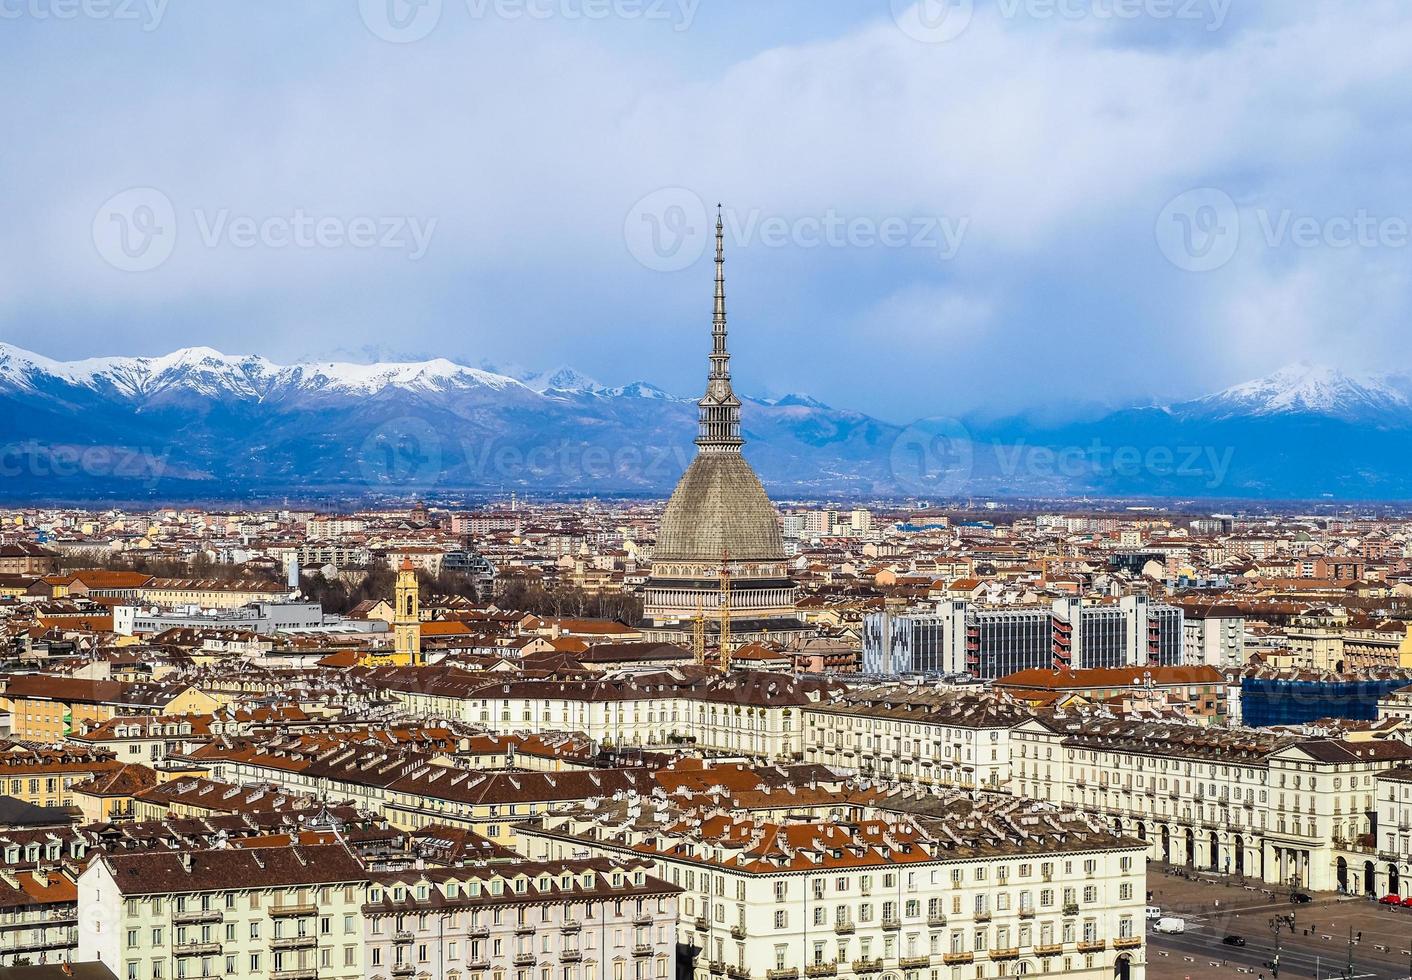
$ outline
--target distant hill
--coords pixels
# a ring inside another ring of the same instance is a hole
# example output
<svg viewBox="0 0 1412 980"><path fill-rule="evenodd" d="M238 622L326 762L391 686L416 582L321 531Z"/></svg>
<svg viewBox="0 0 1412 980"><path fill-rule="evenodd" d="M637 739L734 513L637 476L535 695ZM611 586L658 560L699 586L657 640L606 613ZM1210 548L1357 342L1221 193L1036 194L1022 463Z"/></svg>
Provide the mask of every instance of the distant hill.
<svg viewBox="0 0 1412 980"><path fill-rule="evenodd" d="M463 491L584 494L664 493L672 487L692 456L696 405L646 382L606 387L570 367L518 377L443 360L363 364L329 362L286 365L194 347L159 357L116 357L60 362L0 343L0 495L10 499L235 499L254 494L422 494ZM1412 499L1412 385L1397 376L1357 376L1303 363L1212 395L1175 405L1131 407L1058 423L1052 415L924 420L904 428L800 394L745 401L746 454L773 494L947 498L977 496L1156 496L1185 498Z"/></svg>

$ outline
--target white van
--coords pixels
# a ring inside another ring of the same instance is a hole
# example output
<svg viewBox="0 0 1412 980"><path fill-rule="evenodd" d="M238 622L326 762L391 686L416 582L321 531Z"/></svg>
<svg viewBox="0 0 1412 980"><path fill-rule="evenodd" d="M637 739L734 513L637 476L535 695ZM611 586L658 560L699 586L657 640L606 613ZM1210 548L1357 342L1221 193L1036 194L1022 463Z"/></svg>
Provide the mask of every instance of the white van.
<svg viewBox="0 0 1412 980"><path fill-rule="evenodd" d="M1162 917L1162 912L1160 907L1152 906L1146 906L1146 919L1149 921L1156 921Z"/></svg>
<svg viewBox="0 0 1412 980"><path fill-rule="evenodd" d="M1185 930L1185 921L1181 918L1170 916L1165 916L1157 920L1154 928L1156 932L1166 934L1182 934Z"/></svg>

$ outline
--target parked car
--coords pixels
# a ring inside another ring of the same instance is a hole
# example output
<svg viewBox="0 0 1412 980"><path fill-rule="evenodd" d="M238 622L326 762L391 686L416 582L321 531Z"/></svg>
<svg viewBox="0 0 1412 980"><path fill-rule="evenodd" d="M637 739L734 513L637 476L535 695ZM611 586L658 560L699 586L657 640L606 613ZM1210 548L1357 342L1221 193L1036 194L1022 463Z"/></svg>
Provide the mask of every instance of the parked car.
<svg viewBox="0 0 1412 980"><path fill-rule="evenodd" d="M1300 892L1296 892L1291 895L1291 902L1298 904L1305 904L1313 901L1312 896L1306 893Z"/></svg>
<svg viewBox="0 0 1412 980"><path fill-rule="evenodd" d="M1243 936L1232 934L1224 937L1222 941L1224 945L1236 947L1244 947L1247 943Z"/></svg>
<svg viewBox="0 0 1412 980"><path fill-rule="evenodd" d="M1154 928L1156 932L1167 934L1182 934L1185 930L1185 921L1179 917L1165 916L1156 921Z"/></svg>
<svg viewBox="0 0 1412 980"><path fill-rule="evenodd" d="M1404 907L1412 908L1412 896L1402 899L1401 904Z"/></svg>
<svg viewBox="0 0 1412 980"><path fill-rule="evenodd" d="M1377 903L1384 905L1402 905L1402 900L1400 896L1393 894L1388 894L1379 899Z"/></svg>

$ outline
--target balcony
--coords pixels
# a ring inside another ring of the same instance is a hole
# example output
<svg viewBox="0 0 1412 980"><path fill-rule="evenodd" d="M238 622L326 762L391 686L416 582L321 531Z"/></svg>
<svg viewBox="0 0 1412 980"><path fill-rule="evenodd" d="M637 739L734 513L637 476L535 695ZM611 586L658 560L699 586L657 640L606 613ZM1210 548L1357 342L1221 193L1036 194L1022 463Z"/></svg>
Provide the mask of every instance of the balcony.
<svg viewBox="0 0 1412 980"><path fill-rule="evenodd" d="M852 969L855 974L863 974L881 972L883 968L883 961L878 958L865 958L852 961Z"/></svg>
<svg viewBox="0 0 1412 980"><path fill-rule="evenodd" d="M583 923L577 920L565 920L560 925L561 932L568 934L578 933L582 931ZM488 929L484 929L484 933L488 936ZM475 929L471 932L475 935Z"/></svg>
<svg viewBox="0 0 1412 980"><path fill-rule="evenodd" d="M191 941L183 943L178 943L175 947L175 955L179 957L212 955L220 954L222 948L221 943L216 941Z"/></svg>
<svg viewBox="0 0 1412 980"><path fill-rule="evenodd" d="M1131 949L1140 947L1143 943L1143 937L1137 936L1135 937L1121 937L1113 940L1113 945L1115 949Z"/></svg>
<svg viewBox="0 0 1412 980"><path fill-rule="evenodd" d="M277 937L271 940L270 948L274 950L286 950L315 947L318 943L317 935L304 935L301 936ZM409 933L407 942L411 941Z"/></svg>
<svg viewBox="0 0 1412 980"><path fill-rule="evenodd" d="M221 922L223 915L222 911L212 909L204 910L199 909L182 912L173 912L172 919L173 924L197 924Z"/></svg>
<svg viewBox="0 0 1412 980"><path fill-rule="evenodd" d="M297 904L288 904L269 907L268 912L272 918L302 916L310 916L316 914L317 906L313 903L299 903Z"/></svg>
<svg viewBox="0 0 1412 980"><path fill-rule="evenodd" d="M634 917L632 921L635 927L652 927L654 920L651 914L643 914Z"/></svg>
<svg viewBox="0 0 1412 980"><path fill-rule="evenodd" d="M1034 908L1031 906L1023 906L1018 911L1018 916L1023 919L1030 919L1034 918L1036 913Z"/></svg>
<svg viewBox="0 0 1412 980"><path fill-rule="evenodd" d="M416 971L415 966L409 962L399 962L393 966L390 972L392 976L412 976Z"/></svg>
<svg viewBox="0 0 1412 980"><path fill-rule="evenodd" d="M571 963L580 962L583 957L583 951L580 949L564 949L560 951L559 957L562 963Z"/></svg>
<svg viewBox="0 0 1412 980"><path fill-rule="evenodd" d="M1105 951L1107 944L1106 940L1098 939L1099 940L1082 941L1077 944L1077 950L1081 953L1091 953Z"/></svg>
<svg viewBox="0 0 1412 980"><path fill-rule="evenodd" d="M695 918L694 923L694 927L697 931L704 932L709 931L709 920L704 916Z"/></svg>
<svg viewBox="0 0 1412 980"><path fill-rule="evenodd" d="M746 927L742 924L731 926L730 933L733 939L742 940L746 938Z"/></svg>
<svg viewBox="0 0 1412 980"><path fill-rule="evenodd" d="M797 968L779 968L766 971L766 980L798 980L799 972Z"/></svg>
<svg viewBox="0 0 1412 980"><path fill-rule="evenodd" d="M711 960L708 965L709 972L714 975L724 975L726 968L724 961L716 960Z"/></svg>
<svg viewBox="0 0 1412 980"><path fill-rule="evenodd" d="M636 943L633 948L632 955L636 957L644 957L651 956L654 951L654 946L649 943Z"/></svg>
<svg viewBox="0 0 1412 980"><path fill-rule="evenodd" d="M467 968L471 970L490 970L490 960L488 956L483 954L476 954L468 959Z"/></svg>
<svg viewBox="0 0 1412 980"><path fill-rule="evenodd" d="M1034 947L1035 954L1041 956L1046 956L1057 955L1063 951L1063 944L1041 944Z"/></svg>
<svg viewBox="0 0 1412 980"><path fill-rule="evenodd" d="M304 966L272 971L269 975L270 980L317 980L319 970L313 966ZM409 964L405 967L407 972L403 974L398 974L398 966L393 969L393 975L409 975L413 972L413 968Z"/></svg>
<svg viewBox="0 0 1412 980"><path fill-rule="evenodd" d="M535 965L536 961L536 957L535 953L528 951L516 953L513 958L513 964L518 967L531 967Z"/></svg>
<svg viewBox="0 0 1412 980"><path fill-rule="evenodd" d="M989 922L992 918L992 913L989 911L977 911L974 915L974 921L981 923Z"/></svg>
<svg viewBox="0 0 1412 980"><path fill-rule="evenodd" d="M1012 960L1018 959L1020 952L1018 948L1000 948L990 951L989 956L991 960L996 961Z"/></svg>
<svg viewBox="0 0 1412 980"><path fill-rule="evenodd" d="M928 917L928 926L932 928L937 928L946 926L948 921L947 917L943 914L930 914Z"/></svg>
<svg viewBox="0 0 1412 980"><path fill-rule="evenodd" d="M1064 905L1063 910L1063 914L1067 916L1077 915L1079 911L1079 905L1075 902L1069 902Z"/></svg>
<svg viewBox="0 0 1412 980"><path fill-rule="evenodd" d="M488 926L479 924L474 924L469 927L468 932L468 937L472 939L484 939L488 938L490 934L490 930ZM567 932L570 927L571 923L565 923L563 927Z"/></svg>
<svg viewBox="0 0 1412 980"><path fill-rule="evenodd" d="M752 975L751 970L743 966L728 965L726 969L726 975L733 980L751 980Z"/></svg>
<svg viewBox="0 0 1412 980"><path fill-rule="evenodd" d="M854 934L856 927L852 921L843 921L841 922L836 922L834 926L834 931L840 935Z"/></svg>
<svg viewBox="0 0 1412 980"><path fill-rule="evenodd" d="M901 926L901 922L899 918L893 917L884 917L881 923L881 927L885 930L893 931L900 930Z"/></svg>
<svg viewBox="0 0 1412 980"><path fill-rule="evenodd" d="M943 953L943 962L948 965L956 965L969 964L973 962L974 958L973 954L968 952Z"/></svg>
<svg viewBox="0 0 1412 980"><path fill-rule="evenodd" d="M829 962L815 963L806 965L805 972L806 977L831 977L837 975L838 969L836 961L827 961Z"/></svg>
<svg viewBox="0 0 1412 980"><path fill-rule="evenodd" d="M905 970L919 968L925 968L931 966L931 957L928 955L915 956L903 957L899 959L899 968Z"/></svg>
<svg viewBox="0 0 1412 980"><path fill-rule="evenodd" d="M396 944L408 944L414 941L414 934L409 930L399 930L394 935L393 939Z"/></svg>
<svg viewBox="0 0 1412 980"><path fill-rule="evenodd" d="M528 923L519 923L514 928L514 934L518 936L528 936L535 934L535 925Z"/></svg>

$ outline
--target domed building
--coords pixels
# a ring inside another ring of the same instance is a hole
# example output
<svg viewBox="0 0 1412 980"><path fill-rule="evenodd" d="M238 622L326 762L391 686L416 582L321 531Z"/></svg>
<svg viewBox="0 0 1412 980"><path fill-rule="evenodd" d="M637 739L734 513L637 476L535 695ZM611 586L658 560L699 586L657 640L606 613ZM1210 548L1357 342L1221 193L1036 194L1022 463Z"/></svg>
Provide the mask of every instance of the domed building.
<svg viewBox="0 0 1412 980"><path fill-rule="evenodd" d="M754 471L742 456L741 403L732 390L727 342L724 282L723 222L719 212L716 228L716 283L710 364L706 392L699 401L698 452L669 499L660 524L644 601L645 634L652 640L691 646L694 622L702 617L709 645L718 646L726 596L722 575L729 581L728 614L730 645L760 640L788 642L807 630L795 615L796 590L790 578L778 517Z"/></svg>

